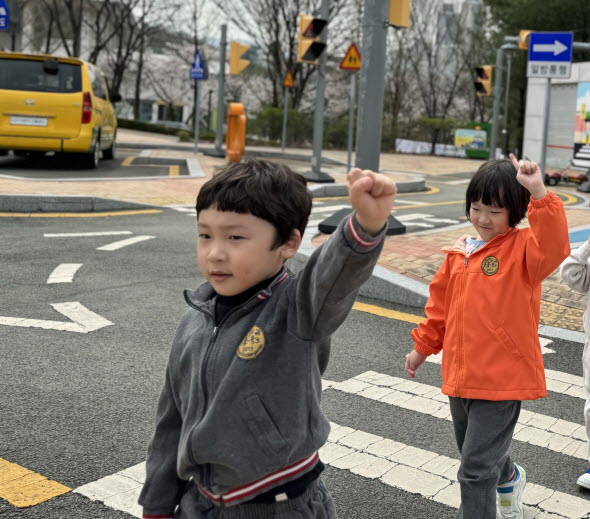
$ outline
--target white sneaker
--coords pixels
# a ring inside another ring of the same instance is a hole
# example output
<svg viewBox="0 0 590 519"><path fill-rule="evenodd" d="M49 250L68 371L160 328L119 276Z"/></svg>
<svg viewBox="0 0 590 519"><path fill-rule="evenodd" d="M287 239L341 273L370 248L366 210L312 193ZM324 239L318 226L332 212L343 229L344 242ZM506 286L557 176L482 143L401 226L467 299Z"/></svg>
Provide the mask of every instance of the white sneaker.
<svg viewBox="0 0 590 519"><path fill-rule="evenodd" d="M502 484L497 487L497 493L498 497L497 504L497 519L522 519L524 516L523 497L523 493L526 483L526 471L520 466L514 463L516 474L516 478L512 481ZM590 473L588 475L590 482Z"/></svg>
<svg viewBox="0 0 590 519"><path fill-rule="evenodd" d="M577 485L586 489L590 489L590 469L589 469L579 477L577 481Z"/></svg>

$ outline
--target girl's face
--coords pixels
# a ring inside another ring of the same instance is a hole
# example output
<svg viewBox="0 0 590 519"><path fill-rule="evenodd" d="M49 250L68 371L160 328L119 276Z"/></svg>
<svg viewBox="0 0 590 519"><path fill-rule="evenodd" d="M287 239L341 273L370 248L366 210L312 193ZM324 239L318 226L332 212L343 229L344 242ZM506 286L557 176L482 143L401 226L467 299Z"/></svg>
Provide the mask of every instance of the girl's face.
<svg viewBox="0 0 590 519"><path fill-rule="evenodd" d="M469 214L471 222L482 239L487 242L498 235L506 233L510 229L509 222L509 213L507 209L492 205L486 205L479 201L471 203Z"/></svg>

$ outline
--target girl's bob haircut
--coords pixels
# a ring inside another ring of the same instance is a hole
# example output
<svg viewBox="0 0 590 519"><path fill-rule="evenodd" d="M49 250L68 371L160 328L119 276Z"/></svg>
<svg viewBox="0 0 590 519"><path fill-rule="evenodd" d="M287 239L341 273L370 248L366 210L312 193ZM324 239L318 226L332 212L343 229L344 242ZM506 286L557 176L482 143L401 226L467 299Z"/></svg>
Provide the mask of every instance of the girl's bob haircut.
<svg viewBox="0 0 590 519"><path fill-rule="evenodd" d="M491 160L482 164L469 183L466 194L466 215L469 220L471 204L475 202L480 202L489 206L495 206L507 209L509 213L509 227L514 227L525 217L530 197L529 191L516 180L516 170L509 159L502 160Z"/></svg>

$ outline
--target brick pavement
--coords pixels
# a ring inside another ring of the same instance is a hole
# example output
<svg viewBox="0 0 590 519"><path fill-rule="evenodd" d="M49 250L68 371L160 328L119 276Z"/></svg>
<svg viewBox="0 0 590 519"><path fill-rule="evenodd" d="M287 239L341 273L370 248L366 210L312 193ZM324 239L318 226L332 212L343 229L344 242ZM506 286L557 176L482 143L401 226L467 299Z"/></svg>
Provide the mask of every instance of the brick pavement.
<svg viewBox="0 0 590 519"><path fill-rule="evenodd" d="M378 264L386 268L427 284L431 281L443 260L445 255L440 251L443 247L451 245L462 235L473 233L473 228L468 227L460 229L444 230L426 235L418 235L408 234L387 237ZM582 322L582 316L587 305L587 296L574 291L562 282L557 269L542 284L541 324L579 331L583 331ZM569 208L566 212L569 228L588 223L590 214L587 210ZM325 241L329 236L321 234L313 238L313 244L317 246ZM528 226L528 222L524 221L522 226Z"/></svg>

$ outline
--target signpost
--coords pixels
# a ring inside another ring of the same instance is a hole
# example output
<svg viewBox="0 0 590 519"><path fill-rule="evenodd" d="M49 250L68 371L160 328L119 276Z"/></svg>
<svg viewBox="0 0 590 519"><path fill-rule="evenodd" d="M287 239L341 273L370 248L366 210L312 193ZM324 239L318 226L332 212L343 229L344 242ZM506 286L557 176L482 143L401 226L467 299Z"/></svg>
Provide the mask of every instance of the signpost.
<svg viewBox="0 0 590 519"><path fill-rule="evenodd" d="M194 134L194 150L196 154L198 151L199 129L200 109L200 92L198 88L198 81L201 80L207 79L205 64L201 57L199 50L197 48L190 72L190 79L195 81L195 101Z"/></svg>
<svg viewBox="0 0 590 519"><path fill-rule="evenodd" d="M558 33L538 32L532 32L530 35L527 70L527 77L547 79L543 130L540 166L543 173L545 169L547 137L550 117L551 79L555 78L568 79L571 74L571 63L573 48L573 33L569 32Z"/></svg>
<svg viewBox="0 0 590 519"><path fill-rule="evenodd" d="M284 94L284 111L283 115L282 138L282 153L284 153L286 144L287 127L287 123L289 100L289 89L294 88L294 82L293 77L291 71L287 71L283 82Z"/></svg>
<svg viewBox="0 0 590 519"><path fill-rule="evenodd" d="M7 0L0 0L0 30L7 30L9 27L9 14L8 7L6 1Z"/></svg>
<svg viewBox="0 0 590 519"><path fill-rule="evenodd" d="M353 132L354 128L353 123L355 106L356 90L356 74L352 73L350 76L350 95L349 108L348 131L347 160L347 171L349 171L351 167L351 160L353 144ZM340 69L356 72L361 69L361 58L360 53L355 43L352 43L349 47L343 59L339 65Z"/></svg>

